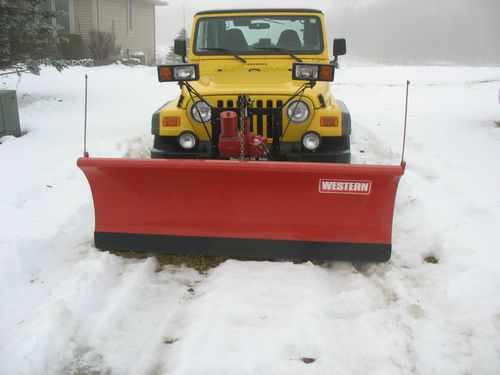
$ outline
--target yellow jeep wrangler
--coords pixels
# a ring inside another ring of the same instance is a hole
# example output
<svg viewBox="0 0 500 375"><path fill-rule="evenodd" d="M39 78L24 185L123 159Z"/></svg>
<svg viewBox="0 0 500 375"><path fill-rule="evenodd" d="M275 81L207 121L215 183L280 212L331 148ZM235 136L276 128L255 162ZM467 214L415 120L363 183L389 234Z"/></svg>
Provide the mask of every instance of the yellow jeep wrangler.
<svg viewBox="0 0 500 375"><path fill-rule="evenodd" d="M246 10L217 10L200 12L195 15L189 53L184 40L175 40L174 51L183 58L184 64L158 66L159 81L178 81L182 91L178 98L168 102L153 114L152 125L154 143L151 158L178 158L223 159L232 154L220 151L221 121L232 116L223 114L234 110L243 133L244 121L248 123L248 131L259 136L260 148L265 151L261 154L249 153L256 159L283 161L303 161L349 163L351 124L349 112L343 102L334 98L330 91L338 56L346 53L345 39L335 39L333 45L333 62L329 58L323 12L311 9L250 9ZM243 149L243 142L240 136L241 156L249 156Z"/></svg>

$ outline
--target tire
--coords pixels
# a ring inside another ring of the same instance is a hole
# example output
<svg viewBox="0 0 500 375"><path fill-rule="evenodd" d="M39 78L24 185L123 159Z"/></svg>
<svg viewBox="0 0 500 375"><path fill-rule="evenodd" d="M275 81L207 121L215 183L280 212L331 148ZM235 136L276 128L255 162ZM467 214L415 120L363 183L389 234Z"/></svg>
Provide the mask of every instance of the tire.
<svg viewBox="0 0 500 375"><path fill-rule="evenodd" d="M332 151L336 152L336 154L333 158L335 163L343 163L348 164L351 162L350 141L350 135L346 135L341 137L338 143Z"/></svg>
<svg viewBox="0 0 500 375"><path fill-rule="evenodd" d="M166 137L155 135L154 137L153 148L151 151L151 158L154 159L168 158L170 154L174 154L176 145L174 142L174 137Z"/></svg>

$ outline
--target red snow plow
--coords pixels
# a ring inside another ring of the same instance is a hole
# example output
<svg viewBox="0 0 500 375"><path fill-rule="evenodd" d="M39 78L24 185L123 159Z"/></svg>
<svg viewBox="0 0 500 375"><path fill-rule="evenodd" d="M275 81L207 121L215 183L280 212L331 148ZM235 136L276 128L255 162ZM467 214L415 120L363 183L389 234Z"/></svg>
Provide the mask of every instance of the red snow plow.
<svg viewBox="0 0 500 375"><path fill-rule="evenodd" d="M356 165L321 163L307 163L206 160L156 160L80 158L78 164L85 174L91 186L95 209L95 246L102 249L162 252L180 254L204 254L255 258L384 261L390 259L393 210L397 186L405 166Z"/></svg>
<svg viewBox="0 0 500 375"><path fill-rule="evenodd" d="M330 91L338 56L345 54L345 39L335 39L333 44L334 60L329 59L323 15L320 11L307 9L257 10L201 11L195 16L188 63L158 66L158 79L163 82L178 82L182 93L154 113L152 119L153 146L150 159L107 159L83 157L77 163L89 181L95 206L95 245L101 249L188 254L201 254L268 259L384 261L390 259L393 212L398 183L406 164L394 166L350 164L351 117L344 103L334 98ZM174 49L185 63L187 56L185 40L176 40Z"/></svg>

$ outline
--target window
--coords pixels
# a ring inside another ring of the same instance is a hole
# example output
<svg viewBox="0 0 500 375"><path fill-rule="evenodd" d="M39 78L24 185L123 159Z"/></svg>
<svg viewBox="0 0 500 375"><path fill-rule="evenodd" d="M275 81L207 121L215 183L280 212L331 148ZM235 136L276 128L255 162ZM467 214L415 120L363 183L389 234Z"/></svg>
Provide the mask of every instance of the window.
<svg viewBox="0 0 500 375"><path fill-rule="evenodd" d="M317 54L323 52L323 41L322 30L319 18L315 16L271 16L243 16L209 17L201 19L197 25L195 33L195 53L199 55L217 54L217 49L223 49L242 54L271 54L277 50L282 50L297 54Z"/></svg>
<svg viewBox="0 0 500 375"><path fill-rule="evenodd" d="M57 13L56 17L56 21L57 35L66 35L70 34L70 28L69 5L69 0L55 0L54 6Z"/></svg>
<svg viewBox="0 0 500 375"><path fill-rule="evenodd" d="M56 18L48 17L47 22L53 29L54 35L61 36L70 34L70 25L69 4L69 0L42 0L39 5L39 9L42 11L50 11L56 13Z"/></svg>

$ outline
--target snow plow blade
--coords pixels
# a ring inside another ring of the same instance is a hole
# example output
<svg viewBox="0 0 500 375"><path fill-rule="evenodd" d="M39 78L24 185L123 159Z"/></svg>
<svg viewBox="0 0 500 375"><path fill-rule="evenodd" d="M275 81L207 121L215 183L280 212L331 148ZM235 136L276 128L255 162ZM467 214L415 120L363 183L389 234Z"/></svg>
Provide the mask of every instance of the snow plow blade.
<svg viewBox="0 0 500 375"><path fill-rule="evenodd" d="M95 246L107 250L128 250L151 253L198 254L269 259L375 261L387 261L391 255L391 241L394 204L398 183L406 165L392 166L318 163L166 159L126 159L80 158L77 163L88 179L93 197L95 212Z"/></svg>

